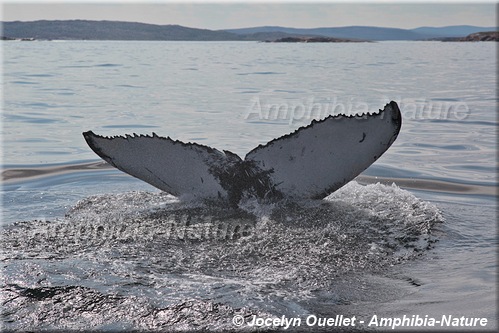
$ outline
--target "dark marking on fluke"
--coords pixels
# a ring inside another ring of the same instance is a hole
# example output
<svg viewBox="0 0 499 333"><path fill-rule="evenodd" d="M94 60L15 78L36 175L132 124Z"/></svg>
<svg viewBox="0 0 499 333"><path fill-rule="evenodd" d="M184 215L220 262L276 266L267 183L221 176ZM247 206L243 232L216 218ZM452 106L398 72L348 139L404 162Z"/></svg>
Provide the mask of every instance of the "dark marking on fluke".
<svg viewBox="0 0 499 333"><path fill-rule="evenodd" d="M196 143L186 143L166 137L161 137L156 134L107 137L97 135L90 131L83 133L84 138L93 151L111 165L162 190L179 197L188 197L215 202L224 202L236 206L243 198L254 197L263 200L274 201L284 199L298 200L303 199L321 199L343 186L367 168L391 146L400 131L402 120L398 105L392 101L378 112L351 116L342 115L330 116L322 120L314 120L307 126L302 127L291 133L258 146L249 152L243 160L238 155L226 150L222 151Z"/></svg>

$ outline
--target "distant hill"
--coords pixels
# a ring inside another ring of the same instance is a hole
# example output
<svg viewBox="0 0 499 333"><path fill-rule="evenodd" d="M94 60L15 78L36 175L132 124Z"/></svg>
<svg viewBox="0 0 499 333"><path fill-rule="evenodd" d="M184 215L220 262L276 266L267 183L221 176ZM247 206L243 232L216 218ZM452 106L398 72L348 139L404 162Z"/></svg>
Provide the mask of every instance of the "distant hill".
<svg viewBox="0 0 499 333"><path fill-rule="evenodd" d="M462 26L434 27L424 27L413 29L404 29L379 27L359 26L312 28L305 29L281 27L277 26L267 26L236 29L229 29L225 31L242 35L261 33L276 33L280 32L295 35L311 35L350 39L373 40L379 41L386 40L424 40L439 37L463 37L475 32L496 30L496 27L481 27L461 25Z"/></svg>
<svg viewBox="0 0 499 333"><path fill-rule="evenodd" d="M417 33L426 35L434 37L463 37L475 33L485 31L493 31L497 29L496 27L481 27L465 25L461 25L457 26L437 27L421 27L410 30Z"/></svg>
<svg viewBox="0 0 499 333"><path fill-rule="evenodd" d="M413 40L422 39L421 35L405 29L389 28L375 27L359 26L323 28L310 28L306 29L279 27L274 26L263 26L265 27L260 27L237 29L230 29L225 31L242 35L269 32L283 32L292 35L321 36L348 39L375 40Z"/></svg>
<svg viewBox="0 0 499 333"><path fill-rule="evenodd" d="M40 20L42 21L22 22L18 21L10 22L2 22L3 30L3 36L13 38L29 38L55 40L177 40L210 41L237 40L243 39L239 36L229 32L190 28L177 25L158 25L130 22L108 21L70 20L53 21Z"/></svg>
<svg viewBox="0 0 499 333"><path fill-rule="evenodd" d="M19 21L9 22L2 22L2 36L6 41L10 38L28 40L33 39L56 40L132 40L207 41L228 41L241 40L264 41L291 37L295 38L306 37L326 37L342 39L381 41L386 40L423 40L444 37L464 37L470 34L482 31L496 31L497 27L453 26L436 28L432 27L422 27L410 30L406 29L360 26L338 27L329 27L305 29L270 26L222 30L214 30L190 28L177 25L160 25L130 22L108 21L70 20L39 21L23 22Z"/></svg>

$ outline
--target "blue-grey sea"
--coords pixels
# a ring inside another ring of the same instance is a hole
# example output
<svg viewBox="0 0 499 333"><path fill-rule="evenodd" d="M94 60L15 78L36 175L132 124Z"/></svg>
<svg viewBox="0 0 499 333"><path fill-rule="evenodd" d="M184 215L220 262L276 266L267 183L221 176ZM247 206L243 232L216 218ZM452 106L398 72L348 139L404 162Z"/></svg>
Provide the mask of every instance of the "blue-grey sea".
<svg viewBox="0 0 499 333"><path fill-rule="evenodd" d="M3 62L2 156L1 305L3 329L12 331L71 330L128 331L254 331L258 329L286 329L283 319L295 319L287 330L303 331L334 330L497 330L497 110L496 81L497 49L495 43L413 42L331 43L36 41L5 41L1 43ZM231 151L243 157L253 148L331 114L375 112L391 100L397 101L403 116L401 133L390 149L360 176L323 200L283 205L248 202L237 210L209 207L201 203L181 201L107 165L86 144L81 133L90 129L99 135L155 134Z"/></svg>

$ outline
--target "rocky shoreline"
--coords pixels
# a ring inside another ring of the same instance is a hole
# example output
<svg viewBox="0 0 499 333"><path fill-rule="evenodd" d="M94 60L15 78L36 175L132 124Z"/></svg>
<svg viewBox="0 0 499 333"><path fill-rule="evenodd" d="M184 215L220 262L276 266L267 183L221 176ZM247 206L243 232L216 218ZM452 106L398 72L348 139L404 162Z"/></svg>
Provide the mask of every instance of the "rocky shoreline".
<svg viewBox="0 0 499 333"><path fill-rule="evenodd" d="M454 37L444 38L438 39L438 40L446 42L474 42L493 41L498 42L499 40L499 32L497 31L488 31L486 32L479 32L471 34L465 37Z"/></svg>
<svg viewBox="0 0 499 333"><path fill-rule="evenodd" d="M360 40L348 39L328 37L318 36L312 37L286 37L273 40L268 40L264 42L277 43L335 43L356 42L372 42L367 40Z"/></svg>
<svg viewBox="0 0 499 333"><path fill-rule="evenodd" d="M14 38L2 36L1 35L0 40L7 41L33 41L36 39L32 38Z"/></svg>

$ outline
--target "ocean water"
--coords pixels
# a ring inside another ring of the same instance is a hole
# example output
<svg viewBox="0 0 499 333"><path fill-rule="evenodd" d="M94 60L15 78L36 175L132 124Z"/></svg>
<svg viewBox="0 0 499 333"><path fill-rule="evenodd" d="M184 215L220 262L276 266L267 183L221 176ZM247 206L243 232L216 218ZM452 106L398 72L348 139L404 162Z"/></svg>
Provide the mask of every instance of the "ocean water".
<svg viewBox="0 0 499 333"><path fill-rule="evenodd" d="M445 316L487 319L487 325L468 327L408 324L394 329L497 330L497 147L496 44L488 43L395 42L322 44L292 44L240 42L96 42L85 41L9 42L1 43L3 53L1 291L3 329L17 331L58 330L170 330L253 331L260 327L250 326L254 318L298 318L302 321L288 330L332 330L312 318L356 317L356 326L341 327L347 330L392 330L392 326L375 325L372 318L441 318ZM216 208L193 202L183 202L105 164L89 149L80 133L90 130L103 135L156 134L232 151L242 156L253 148L330 114L375 112L391 100L398 102L403 118L402 130L392 147L360 176L322 201L266 205L247 200L238 210ZM285 329L263 324L262 329Z"/></svg>

